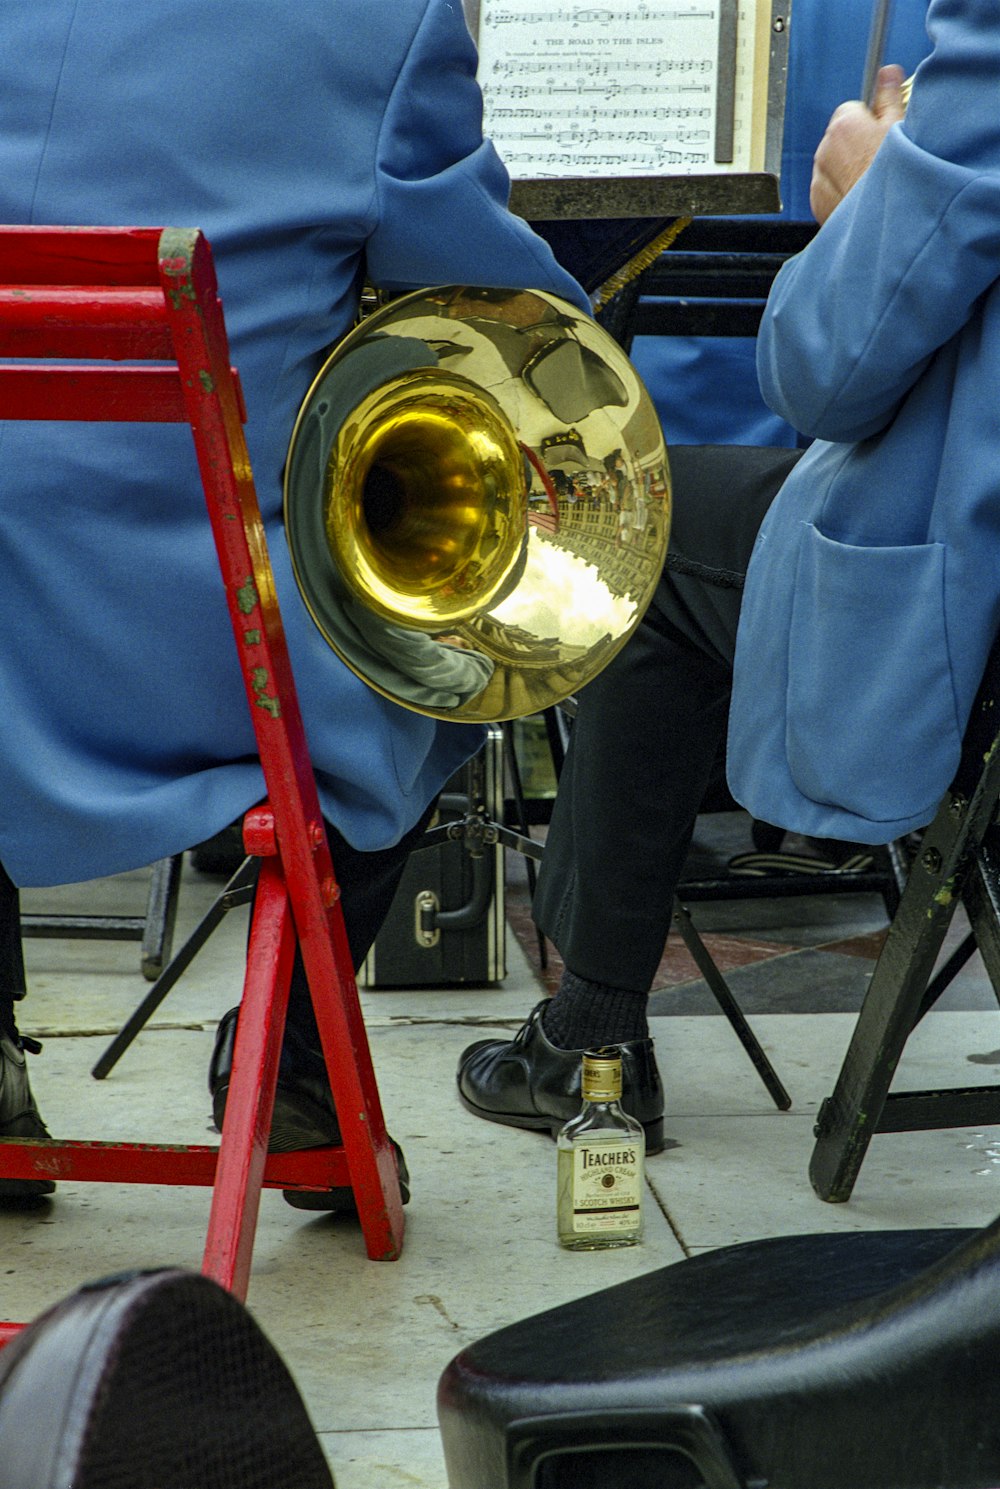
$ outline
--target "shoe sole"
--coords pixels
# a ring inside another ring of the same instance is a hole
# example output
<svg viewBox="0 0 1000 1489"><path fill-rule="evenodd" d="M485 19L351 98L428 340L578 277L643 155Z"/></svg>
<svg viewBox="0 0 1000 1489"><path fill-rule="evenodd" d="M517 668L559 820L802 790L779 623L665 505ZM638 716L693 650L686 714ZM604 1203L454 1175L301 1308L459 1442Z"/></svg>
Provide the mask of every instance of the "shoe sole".
<svg viewBox="0 0 1000 1489"><path fill-rule="evenodd" d="M291 1207L304 1211L330 1214L336 1216L350 1215L357 1216L357 1204L353 1189L345 1186L323 1190L282 1190L283 1198ZM389 1140L396 1157L401 1204L408 1205L410 1200L409 1177L401 1149L390 1136Z"/></svg>
<svg viewBox="0 0 1000 1489"><path fill-rule="evenodd" d="M471 1102L459 1088L459 1099L464 1108L479 1118L497 1124L526 1130L547 1132L554 1141L568 1119L518 1114L500 1113L482 1108ZM662 1118L647 1124L642 1124L646 1142L645 1149L646 1156L654 1156L662 1151L665 1145L664 1123Z"/></svg>
<svg viewBox="0 0 1000 1489"><path fill-rule="evenodd" d="M0 1181L0 1207L7 1206L11 1207L28 1208L48 1199L56 1190L56 1182L48 1180L27 1180L5 1179Z"/></svg>
<svg viewBox="0 0 1000 1489"><path fill-rule="evenodd" d="M278 1091L274 1105L268 1149L269 1153L286 1153L342 1144L341 1134L329 1112L303 1094ZM348 1185L324 1190L282 1190L283 1197L290 1206L300 1210L340 1216L357 1216L357 1205L353 1189ZM221 1131L228 1091L228 1082L219 1088L213 1101L213 1117L217 1128ZM407 1180L400 1174L401 1201L405 1205L409 1203L410 1193Z"/></svg>
<svg viewBox="0 0 1000 1489"><path fill-rule="evenodd" d="M54 1181L46 1179L30 1179L0 1178L0 1206L28 1208L55 1193L57 1185ZM15 1127L15 1131L6 1131L0 1141L0 1153L2 1153L2 1143L4 1139L38 1141L52 1141L49 1132L38 1118L37 1123L20 1121L9 1124ZM34 1130L26 1131L25 1126L31 1126Z"/></svg>

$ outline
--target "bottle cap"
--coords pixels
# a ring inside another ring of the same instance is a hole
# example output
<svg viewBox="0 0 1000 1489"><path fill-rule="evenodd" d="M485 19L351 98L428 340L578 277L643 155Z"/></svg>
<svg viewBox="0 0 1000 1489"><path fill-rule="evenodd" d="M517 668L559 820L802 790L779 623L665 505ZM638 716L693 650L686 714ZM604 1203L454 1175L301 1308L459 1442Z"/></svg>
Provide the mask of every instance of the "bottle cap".
<svg viewBox="0 0 1000 1489"><path fill-rule="evenodd" d="M620 1050L614 1046L585 1051L583 1056L581 1082L581 1090L584 1101L616 1101L620 1099L622 1088L622 1070Z"/></svg>

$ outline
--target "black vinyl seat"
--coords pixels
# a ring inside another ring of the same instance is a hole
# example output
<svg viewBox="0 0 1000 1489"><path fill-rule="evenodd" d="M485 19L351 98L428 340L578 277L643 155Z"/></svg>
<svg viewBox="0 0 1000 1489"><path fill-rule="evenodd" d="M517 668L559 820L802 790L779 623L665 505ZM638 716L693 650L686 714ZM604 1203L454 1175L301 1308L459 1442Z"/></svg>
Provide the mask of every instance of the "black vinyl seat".
<svg viewBox="0 0 1000 1489"><path fill-rule="evenodd" d="M332 1489L333 1479L297 1387L276 1350L236 1297L207 1277L174 1269L126 1274L83 1286L28 1325L0 1353L0 1482L4 1489L275 1489Z"/></svg>
<svg viewBox="0 0 1000 1489"><path fill-rule="evenodd" d="M951 1229L802 1235L728 1246L657 1270L499 1330L460 1352L445 1370L439 1385L438 1411L451 1489L816 1489L993 1489L1000 1473L1000 1221L981 1231Z"/></svg>

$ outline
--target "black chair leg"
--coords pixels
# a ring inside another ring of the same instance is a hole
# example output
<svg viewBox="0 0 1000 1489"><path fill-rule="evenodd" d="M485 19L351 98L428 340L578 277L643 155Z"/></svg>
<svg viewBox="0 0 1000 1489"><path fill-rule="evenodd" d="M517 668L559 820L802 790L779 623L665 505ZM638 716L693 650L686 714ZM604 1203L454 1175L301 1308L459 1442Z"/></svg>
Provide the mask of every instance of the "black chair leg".
<svg viewBox="0 0 1000 1489"><path fill-rule="evenodd" d="M158 861L153 865L141 946L141 970L147 981L153 982L160 974L169 958L175 929L183 859L183 855L178 854Z"/></svg>
<svg viewBox="0 0 1000 1489"><path fill-rule="evenodd" d="M155 981L170 956L178 903L183 855L177 854L154 863L145 915L84 915L25 913L21 915L21 935L30 938L108 940L135 940L141 942L141 971L148 981Z"/></svg>
<svg viewBox="0 0 1000 1489"><path fill-rule="evenodd" d="M95 1079L104 1079L155 1012L182 974L191 963L229 910L250 902L257 878L258 859L247 857L240 866L181 948L161 972L147 994L96 1062L91 1072Z"/></svg>
<svg viewBox="0 0 1000 1489"><path fill-rule="evenodd" d="M1000 1122L1000 1086L960 1087L941 1090L891 1093L889 1087L910 1033L964 963L970 948L961 948L935 978L934 971L946 933L959 904L965 904L976 946L981 950L995 990L1000 988L1000 834L993 823L1000 794L1000 751L993 731L1000 688L995 665L986 679L968 734L959 776L924 836L876 966L833 1092L819 1107L809 1176L815 1190L826 1201L843 1202L849 1199L872 1137L877 1133L988 1125Z"/></svg>
<svg viewBox="0 0 1000 1489"><path fill-rule="evenodd" d="M698 968L748 1055L778 1109L784 1111L791 1107L791 1099L745 1018L729 987L694 927L688 909L678 900L674 901L673 922Z"/></svg>
<svg viewBox="0 0 1000 1489"><path fill-rule="evenodd" d="M511 721L506 721L501 726L503 735L504 758L510 780L517 820L514 825L518 833L530 839L530 827L520 768L515 748ZM529 900L534 897L537 879L535 861L525 854L525 868L527 879ZM544 971L548 965L548 951L546 939L540 930L536 929L540 968Z"/></svg>

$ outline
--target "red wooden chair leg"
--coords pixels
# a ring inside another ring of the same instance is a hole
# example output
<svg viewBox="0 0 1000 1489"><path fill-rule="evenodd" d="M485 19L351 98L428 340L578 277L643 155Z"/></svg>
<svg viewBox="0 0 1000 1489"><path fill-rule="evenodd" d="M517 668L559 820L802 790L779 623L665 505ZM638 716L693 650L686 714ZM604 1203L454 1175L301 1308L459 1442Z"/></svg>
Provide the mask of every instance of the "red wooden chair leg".
<svg viewBox="0 0 1000 1489"><path fill-rule="evenodd" d="M343 920L338 907L330 925L317 925L299 935L316 1018L337 1113L347 1165L369 1257L375 1260L394 1260L401 1254L404 1224L395 1154L387 1134L355 983ZM295 904L294 864L289 872L289 891Z"/></svg>
<svg viewBox="0 0 1000 1489"><path fill-rule="evenodd" d="M256 1229L295 948L295 933L286 889L277 860L262 861L248 949L247 968L202 1269L204 1273L245 1300L248 1286L253 1243Z"/></svg>
<svg viewBox="0 0 1000 1489"><path fill-rule="evenodd" d="M376 1094L374 1110L365 1079L375 1082L368 1060L362 1060L339 996L314 999L342 1133L343 1149L327 1148L266 1158L296 939L291 900L279 858L262 858L248 951L246 976L202 1270L242 1299L246 1296L262 1184L305 1189L351 1183L369 1257L388 1261L400 1255L403 1221L395 1157L384 1128ZM330 938L319 938L330 962L316 974L316 949L310 945L307 962L313 965L314 986L331 989L330 976L340 971ZM258 819L270 817L265 807L250 815L252 839L258 849L267 835Z"/></svg>

